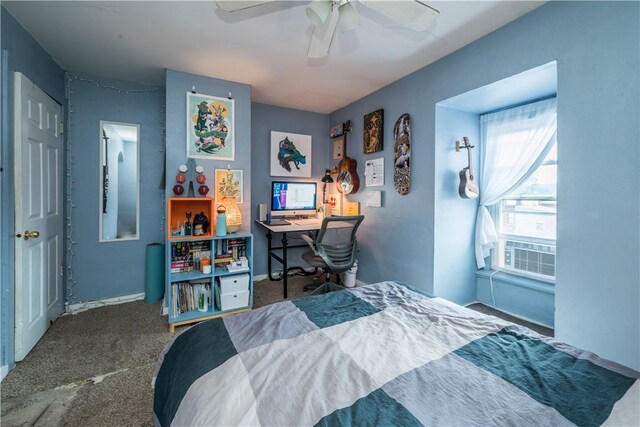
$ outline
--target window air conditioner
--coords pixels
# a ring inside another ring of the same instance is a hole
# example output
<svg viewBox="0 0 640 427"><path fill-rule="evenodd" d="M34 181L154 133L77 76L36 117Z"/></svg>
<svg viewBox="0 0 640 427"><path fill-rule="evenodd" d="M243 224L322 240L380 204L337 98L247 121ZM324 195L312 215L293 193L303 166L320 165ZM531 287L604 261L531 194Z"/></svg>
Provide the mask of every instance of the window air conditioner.
<svg viewBox="0 0 640 427"><path fill-rule="evenodd" d="M550 245L536 244L511 240L505 240L504 269L507 270L526 273L547 278L555 278L556 247Z"/></svg>

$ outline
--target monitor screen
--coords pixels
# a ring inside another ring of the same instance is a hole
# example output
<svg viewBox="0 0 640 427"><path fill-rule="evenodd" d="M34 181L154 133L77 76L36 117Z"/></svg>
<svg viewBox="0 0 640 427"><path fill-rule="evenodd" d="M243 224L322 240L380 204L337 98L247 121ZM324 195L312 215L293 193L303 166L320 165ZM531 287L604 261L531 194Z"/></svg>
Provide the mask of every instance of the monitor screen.
<svg viewBox="0 0 640 427"><path fill-rule="evenodd" d="M316 202L317 184L314 182L294 182L272 181L272 198L271 209L274 213L286 211L316 211Z"/></svg>

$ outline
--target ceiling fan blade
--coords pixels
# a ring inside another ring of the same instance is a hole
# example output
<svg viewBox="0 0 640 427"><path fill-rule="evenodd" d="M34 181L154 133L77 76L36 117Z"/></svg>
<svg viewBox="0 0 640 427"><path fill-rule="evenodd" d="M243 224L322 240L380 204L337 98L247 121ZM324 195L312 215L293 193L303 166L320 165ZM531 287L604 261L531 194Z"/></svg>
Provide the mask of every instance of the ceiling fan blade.
<svg viewBox="0 0 640 427"><path fill-rule="evenodd" d="M339 11L338 7L333 7L330 14L323 26L315 26L311 39L307 55L310 58L321 58L327 56L337 25L339 16Z"/></svg>
<svg viewBox="0 0 640 427"><path fill-rule="evenodd" d="M366 0L360 0L362 4L382 14L406 27L416 31L425 31L434 24L440 12L417 0L401 1L388 1Z"/></svg>
<svg viewBox="0 0 640 427"><path fill-rule="evenodd" d="M264 4L271 2L275 0L260 0L256 1L234 0L217 0L216 3L218 7L228 12L233 12L245 9Z"/></svg>

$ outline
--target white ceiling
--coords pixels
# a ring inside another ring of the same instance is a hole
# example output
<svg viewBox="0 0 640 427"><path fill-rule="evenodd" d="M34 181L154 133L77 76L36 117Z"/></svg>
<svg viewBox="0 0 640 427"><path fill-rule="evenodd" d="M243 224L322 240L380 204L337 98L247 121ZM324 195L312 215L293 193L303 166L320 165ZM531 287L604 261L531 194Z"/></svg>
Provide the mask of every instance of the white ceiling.
<svg viewBox="0 0 640 427"><path fill-rule="evenodd" d="M305 14L306 2L276 2L229 14L218 8L213 1L113 1L109 2L95 1L1 1L9 11L64 69L117 79L163 85L165 68L244 83L252 85L252 101L324 113L330 113L390 83L439 59L541 5L544 1L425 1L441 13L431 31L419 33L403 28L359 3L356 6L362 19L360 27L346 34L337 30L328 58L308 59L306 55L312 27Z"/></svg>

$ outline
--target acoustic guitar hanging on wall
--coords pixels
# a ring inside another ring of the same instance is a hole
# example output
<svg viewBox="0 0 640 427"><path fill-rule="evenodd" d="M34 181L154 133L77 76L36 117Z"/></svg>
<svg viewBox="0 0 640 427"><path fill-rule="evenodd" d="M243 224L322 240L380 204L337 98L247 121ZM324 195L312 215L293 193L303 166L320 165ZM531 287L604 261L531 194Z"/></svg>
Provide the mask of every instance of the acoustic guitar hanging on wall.
<svg viewBox="0 0 640 427"><path fill-rule="evenodd" d="M359 178L357 174L357 162L353 159L348 157L347 152L347 136L351 129L351 122L347 121L344 125L344 154L338 165L338 175L336 185L339 192L346 195L358 192L359 186Z"/></svg>
<svg viewBox="0 0 640 427"><path fill-rule="evenodd" d="M468 152L468 167L463 168L459 173L460 181L458 192L459 192L460 197L467 199L475 199L479 197L479 189L477 183L477 178L474 171L472 161L471 150L475 146L470 145L467 137L463 137L464 146L461 146L459 141L456 141L456 151L459 152L461 148L466 148Z"/></svg>

